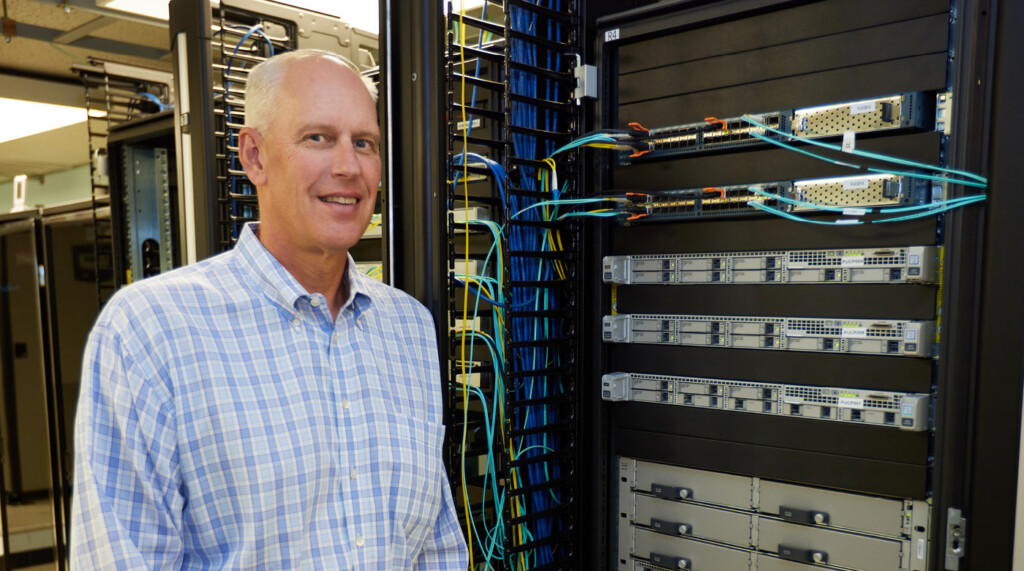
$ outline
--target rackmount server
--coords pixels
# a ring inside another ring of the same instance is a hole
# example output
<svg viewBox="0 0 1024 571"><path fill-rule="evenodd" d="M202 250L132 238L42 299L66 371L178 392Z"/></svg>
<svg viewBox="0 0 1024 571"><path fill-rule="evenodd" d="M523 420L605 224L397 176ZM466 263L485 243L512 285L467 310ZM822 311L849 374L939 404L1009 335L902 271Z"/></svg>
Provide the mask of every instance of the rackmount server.
<svg viewBox="0 0 1024 571"><path fill-rule="evenodd" d="M930 246L912 246L895 248L852 248L846 249L734 252L716 252L607 256L603 260L603 279L605 283L625 284L709 284L806 283L836 284L841 283L934 283L936 279L937 248Z"/></svg>
<svg viewBox="0 0 1024 571"><path fill-rule="evenodd" d="M929 321L778 317L677 315L635 314L631 315L617 314L605 316L603 320L603 340L607 342L673 345L689 345L710 347L865 354L914 357L932 357L934 348L935 323Z"/></svg>
<svg viewBox="0 0 1024 571"><path fill-rule="evenodd" d="M648 569L737 570L800 570L820 569L925 571L927 562L929 503L921 500L882 498L784 483L766 479L669 466L624 457L619 459L618 570Z"/></svg>
<svg viewBox="0 0 1024 571"><path fill-rule="evenodd" d="M819 386L809 386L761 382L617 372L604 375L601 380L602 398L608 401L628 401L657 403L709 409L735 411L892 427L912 431L930 430L931 395L924 394Z"/></svg>

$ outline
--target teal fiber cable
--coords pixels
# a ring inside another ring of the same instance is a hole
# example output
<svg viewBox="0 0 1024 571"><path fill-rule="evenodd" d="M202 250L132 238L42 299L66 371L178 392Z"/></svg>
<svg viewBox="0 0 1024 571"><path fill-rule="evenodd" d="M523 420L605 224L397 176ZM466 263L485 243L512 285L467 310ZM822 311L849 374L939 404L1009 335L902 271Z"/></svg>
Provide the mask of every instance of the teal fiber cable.
<svg viewBox="0 0 1024 571"><path fill-rule="evenodd" d="M844 151L841 146L806 138L801 138L766 125L745 114L742 118L749 124L792 140L796 140L819 147L841 152L847 152L854 155L911 167L943 172L973 179L987 184L987 179L979 175L965 171L926 164L897 157L855 149Z"/></svg>
<svg viewBox="0 0 1024 571"><path fill-rule="evenodd" d="M747 203L752 207L781 217L800 222L822 225L838 226L851 225L858 225L863 223L858 220L848 218L849 222L838 222L840 221L829 222L813 220L805 218L780 210L770 207L759 202L751 202Z"/></svg>

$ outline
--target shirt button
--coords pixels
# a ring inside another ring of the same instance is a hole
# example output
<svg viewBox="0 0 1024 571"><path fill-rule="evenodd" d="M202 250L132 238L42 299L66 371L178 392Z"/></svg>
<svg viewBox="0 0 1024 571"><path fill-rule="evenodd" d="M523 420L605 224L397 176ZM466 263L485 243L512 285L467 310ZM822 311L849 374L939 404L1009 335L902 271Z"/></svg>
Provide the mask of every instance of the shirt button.
<svg viewBox="0 0 1024 571"><path fill-rule="evenodd" d="M319 296L316 296L312 297L311 302L310 302L313 307L319 307L321 303L320 297Z"/></svg>
<svg viewBox="0 0 1024 571"><path fill-rule="evenodd" d="M364 539L362 535L358 535L355 540L355 543L357 547L362 547L365 543Z"/></svg>
<svg viewBox="0 0 1024 571"><path fill-rule="evenodd" d="M338 342L338 334L336 333L334 333L331 338L331 343L333 344L337 344Z"/></svg>
<svg viewBox="0 0 1024 571"><path fill-rule="evenodd" d="M352 479L356 479L357 477L357 471L356 469L352 469L350 473L350 478Z"/></svg>
<svg viewBox="0 0 1024 571"><path fill-rule="evenodd" d="M350 403L349 399L345 398L344 400L343 398L342 404L343 408L347 410L350 408Z"/></svg>
<svg viewBox="0 0 1024 571"><path fill-rule="evenodd" d="M292 322L292 326L296 328L300 326L301 321L300 317L296 316L293 320Z"/></svg>

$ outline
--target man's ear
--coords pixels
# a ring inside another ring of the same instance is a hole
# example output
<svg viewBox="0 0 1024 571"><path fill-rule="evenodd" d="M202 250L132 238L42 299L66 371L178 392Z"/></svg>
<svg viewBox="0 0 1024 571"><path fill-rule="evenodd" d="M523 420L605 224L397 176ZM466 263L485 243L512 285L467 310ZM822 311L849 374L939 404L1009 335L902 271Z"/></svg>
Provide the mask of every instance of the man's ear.
<svg viewBox="0 0 1024 571"><path fill-rule="evenodd" d="M248 178L257 188L263 186L267 179L264 162L265 156L263 149L264 140L260 132L250 127L243 127L239 133L239 159Z"/></svg>

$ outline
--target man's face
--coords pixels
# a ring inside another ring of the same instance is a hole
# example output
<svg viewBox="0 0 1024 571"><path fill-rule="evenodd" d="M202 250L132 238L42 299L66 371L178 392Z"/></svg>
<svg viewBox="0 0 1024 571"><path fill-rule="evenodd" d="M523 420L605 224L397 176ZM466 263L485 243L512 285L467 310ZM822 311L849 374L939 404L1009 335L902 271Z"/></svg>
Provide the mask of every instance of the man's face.
<svg viewBox="0 0 1024 571"><path fill-rule="evenodd" d="M344 254L360 239L373 213L381 169L379 150L380 135L374 102L364 84L356 74L338 62L320 58L307 58L291 64L282 80L282 86L260 144L261 175L250 173L260 190L261 241L279 256L309 253L320 255Z"/></svg>

